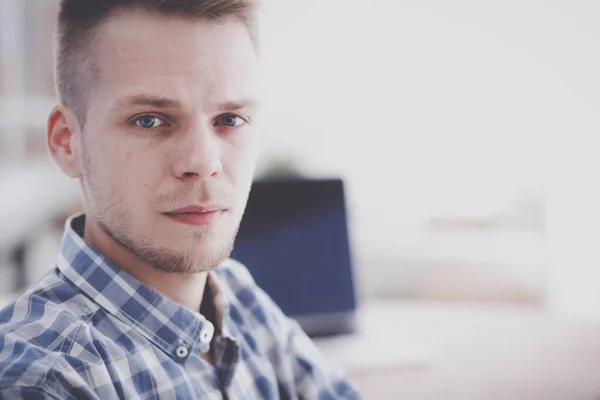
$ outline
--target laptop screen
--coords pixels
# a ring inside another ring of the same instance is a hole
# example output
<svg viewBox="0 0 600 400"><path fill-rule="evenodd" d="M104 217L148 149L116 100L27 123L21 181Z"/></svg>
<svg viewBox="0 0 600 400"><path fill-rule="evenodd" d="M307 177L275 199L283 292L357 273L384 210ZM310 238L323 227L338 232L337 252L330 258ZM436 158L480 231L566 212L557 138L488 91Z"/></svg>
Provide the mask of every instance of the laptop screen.
<svg viewBox="0 0 600 400"><path fill-rule="evenodd" d="M324 316L352 312L356 308L347 226L343 184L341 180L314 180L295 179L287 180L255 181L253 185L232 256L247 266L259 286L268 293L288 316L297 317ZM310 326L309 331L318 331L319 327Z"/></svg>

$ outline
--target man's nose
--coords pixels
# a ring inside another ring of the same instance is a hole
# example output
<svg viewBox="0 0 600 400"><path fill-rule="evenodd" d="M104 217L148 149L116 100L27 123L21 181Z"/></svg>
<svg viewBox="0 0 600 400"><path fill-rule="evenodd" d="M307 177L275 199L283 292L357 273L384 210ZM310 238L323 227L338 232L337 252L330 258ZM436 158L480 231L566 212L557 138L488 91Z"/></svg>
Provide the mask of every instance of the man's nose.
<svg viewBox="0 0 600 400"><path fill-rule="evenodd" d="M188 132L183 140L179 144L178 154L174 166L174 175L179 179L194 179L203 180L220 173L222 169L218 139L213 131L207 127L196 128L193 132Z"/></svg>

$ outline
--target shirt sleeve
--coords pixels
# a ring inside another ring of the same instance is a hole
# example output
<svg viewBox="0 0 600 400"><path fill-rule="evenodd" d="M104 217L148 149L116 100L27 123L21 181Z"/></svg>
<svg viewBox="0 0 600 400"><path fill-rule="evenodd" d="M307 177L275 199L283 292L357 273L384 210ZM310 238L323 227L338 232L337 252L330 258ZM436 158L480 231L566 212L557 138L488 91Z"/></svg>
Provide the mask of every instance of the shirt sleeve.
<svg viewBox="0 0 600 400"><path fill-rule="evenodd" d="M286 382L279 382L289 391L293 398L316 400L359 400L363 398L342 373L334 368L326 361L312 341L301 328L297 322L286 316L266 292L259 288L246 268L239 263L233 262L230 266L237 281L236 286L243 287L247 297L255 297L255 301L248 301L253 304L253 313L259 313L265 316L260 319L265 321L270 330L274 340L283 353L273 367L277 369L285 370L285 374L280 371L280 377L285 376ZM282 360L284 365L279 364Z"/></svg>
<svg viewBox="0 0 600 400"><path fill-rule="evenodd" d="M16 386L8 387L0 388L0 399L13 400L64 400L59 397L42 389L34 387Z"/></svg>
<svg viewBox="0 0 600 400"><path fill-rule="evenodd" d="M303 399L333 400L335 399L358 400L362 398L350 382L344 377L342 373L329 366L320 353L314 344L295 321L286 317L287 330L289 331L288 353L291 360L294 372L294 378L299 397Z"/></svg>
<svg viewBox="0 0 600 400"><path fill-rule="evenodd" d="M63 358L60 354L52 353L42 350L31 344L18 341L10 342L14 349L19 349L19 351L14 351L12 355L0 363L0 400L7 399L21 399L34 400L38 399L59 400L100 400L91 388L87 387L78 374ZM0 337L0 342L3 338L6 344L7 337Z"/></svg>

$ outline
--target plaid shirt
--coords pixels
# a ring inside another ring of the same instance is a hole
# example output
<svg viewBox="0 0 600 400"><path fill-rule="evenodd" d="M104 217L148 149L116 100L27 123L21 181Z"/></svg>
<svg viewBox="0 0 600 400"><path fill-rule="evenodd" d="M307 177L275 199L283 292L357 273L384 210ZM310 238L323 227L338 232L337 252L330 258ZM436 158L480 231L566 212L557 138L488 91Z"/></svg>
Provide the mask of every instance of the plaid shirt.
<svg viewBox="0 0 600 400"><path fill-rule="evenodd" d="M237 262L228 260L209 275L201 313L194 312L153 291L110 262L82 239L85 216L77 216L68 220L56 268L9 306L0 311L0 399L336 399L360 399L359 395L350 384L328 368L316 349L296 323L287 318L266 294L257 287L247 270Z"/></svg>

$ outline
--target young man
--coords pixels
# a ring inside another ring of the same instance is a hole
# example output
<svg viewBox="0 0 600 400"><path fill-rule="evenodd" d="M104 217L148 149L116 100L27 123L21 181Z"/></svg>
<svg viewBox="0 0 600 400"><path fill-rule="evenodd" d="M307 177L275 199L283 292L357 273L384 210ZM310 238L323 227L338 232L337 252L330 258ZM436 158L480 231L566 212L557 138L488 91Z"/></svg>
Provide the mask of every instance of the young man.
<svg viewBox="0 0 600 400"><path fill-rule="evenodd" d="M80 182L85 212L68 220L56 268L0 314L0 399L357 399L360 395L345 381L328 369L309 339L254 283L244 266L228 259L249 193L257 152L257 128L259 101L258 68L254 22L255 4L249 0L63 0L60 8L57 62L57 84L60 102L49 115L47 139L51 155L62 171Z"/></svg>

